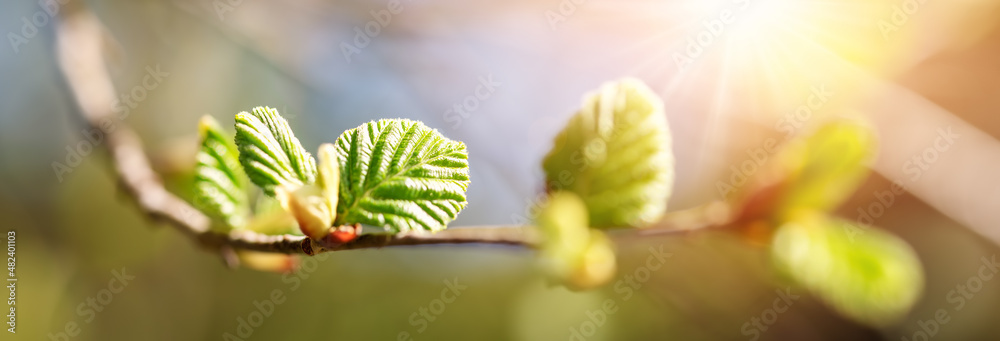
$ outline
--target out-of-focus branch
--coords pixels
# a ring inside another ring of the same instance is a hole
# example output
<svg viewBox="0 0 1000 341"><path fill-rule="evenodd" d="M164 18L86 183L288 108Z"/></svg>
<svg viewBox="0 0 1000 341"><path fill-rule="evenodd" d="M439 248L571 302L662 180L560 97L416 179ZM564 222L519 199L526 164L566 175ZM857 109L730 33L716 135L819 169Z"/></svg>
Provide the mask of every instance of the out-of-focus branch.
<svg viewBox="0 0 1000 341"><path fill-rule="evenodd" d="M65 13L58 33L58 46L60 66L84 121L94 130L112 124L115 128L105 132L104 148L110 153L110 162L121 186L133 198L144 213L157 220L164 222L207 247L219 251L230 266L235 266L234 250L244 250L293 254L299 253L312 254L322 252L393 246L441 244L491 244L533 247L538 243L539 237L534 226L504 226L453 228L435 233L417 232L406 232L395 234L364 234L347 243L318 243L303 236L291 235L268 235L242 230L225 233L212 231L210 218L164 188L157 174L153 171L137 134L126 124L113 114L112 105L115 92L104 65L101 48L104 35L99 21L89 12L81 10L74 13ZM650 229L621 231L610 234L615 239L652 235L677 234L713 226L721 226L725 212L718 210L719 206L705 206L708 208L671 214L664 223Z"/></svg>

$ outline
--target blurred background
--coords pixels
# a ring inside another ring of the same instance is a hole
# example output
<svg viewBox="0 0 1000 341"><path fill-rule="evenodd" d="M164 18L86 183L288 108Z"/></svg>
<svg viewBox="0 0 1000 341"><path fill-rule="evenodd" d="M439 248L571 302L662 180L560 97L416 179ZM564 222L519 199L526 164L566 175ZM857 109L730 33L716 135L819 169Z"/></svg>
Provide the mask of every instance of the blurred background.
<svg viewBox="0 0 1000 341"><path fill-rule="evenodd" d="M877 225L903 238L917 251L927 276L922 297L904 321L874 329L847 320L805 293L758 336L766 340L921 340L920 334L943 340L1000 339L1000 281L984 280L957 306L954 291L967 286L1000 244L1000 0L603 0L477 1L431 0L372 1L302 0L282 2L230 0L123 1L15 1L0 4L0 29L7 38L0 48L0 226L17 233L18 333L3 333L3 340L228 340L252 316L252 339L371 339L540 340L573 339L578 331L586 340L753 340L743 326L766 313L785 286L771 271L767 252L727 235L707 233L648 240L618 249L621 279L644 266L652 246L673 254L647 281L580 293L548 286L536 270L532 252L514 248L453 246L396 248L332 253L289 275L230 268L182 235L146 218L117 186L106 151L97 148L67 173L53 169L87 135L68 85L59 68L56 39L62 14L87 10L100 20L109 39L103 51L108 71L122 102L121 122L139 131L154 168L173 191L183 194L192 177L199 116L209 114L230 127L235 113L263 105L279 109L308 151L369 120L400 117L419 120L469 147L472 180L468 207L451 226L519 224L542 188L541 160L585 93L626 75L644 80L664 99L676 157L676 184L669 211L723 199L720 189L768 138L782 142L826 118L847 114L868 116L881 141L873 174L838 213L846 219ZM116 294L102 294L123 271L134 278ZM466 288L441 310L435 301L457 284ZM930 331L927 323L942 309L950 318ZM893 181L905 186L909 192L890 196ZM273 311L258 307L278 291ZM138 85L147 89L141 99L128 97ZM942 145L941 135L959 136ZM616 308L600 313L609 299Z"/></svg>

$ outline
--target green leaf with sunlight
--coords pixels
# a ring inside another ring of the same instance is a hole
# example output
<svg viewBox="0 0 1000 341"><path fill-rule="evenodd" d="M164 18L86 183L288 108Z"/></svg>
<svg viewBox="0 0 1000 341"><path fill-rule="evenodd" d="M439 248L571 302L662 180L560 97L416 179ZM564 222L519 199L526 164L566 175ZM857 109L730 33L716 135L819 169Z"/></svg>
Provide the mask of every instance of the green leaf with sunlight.
<svg viewBox="0 0 1000 341"><path fill-rule="evenodd" d="M340 193L335 225L359 223L380 227L396 232L415 230L437 231L445 228L467 204L465 192L470 184L467 149L464 143L445 138L436 130L430 128L419 122L403 119L384 119L367 123L345 132L338 138L336 145L340 166Z"/></svg>
<svg viewBox="0 0 1000 341"><path fill-rule="evenodd" d="M584 290L594 288L607 283L613 276L616 270L616 257L610 240L600 231L589 228L587 207L583 200L572 192L559 191L552 194L535 219L543 237L540 247L540 254L543 270L553 281L565 285L572 290Z"/></svg>
<svg viewBox="0 0 1000 341"><path fill-rule="evenodd" d="M556 138L555 145L543 161L548 190L566 190L576 193L586 202L591 226L599 228L626 227L642 227L658 221L664 213L672 190L674 174L674 160L671 148L671 137L661 99L639 80L628 79L603 85L598 91L587 96L581 110L572 117L567 125Z"/></svg>
<svg viewBox="0 0 1000 341"><path fill-rule="evenodd" d="M274 196L276 186L282 185L297 186L314 183L317 171L314 158L301 146L299 141L294 135L286 120L274 109L266 107L255 107L251 113L241 112L236 115L236 142L239 152L239 159L251 181L262 189L267 195Z"/></svg>
<svg viewBox="0 0 1000 341"><path fill-rule="evenodd" d="M924 275L917 255L905 242L894 236L875 228L860 231L848 222L832 220L819 213L801 215L779 228L773 239L772 255L779 269L812 292L842 314L862 323L874 326L883 326L894 322L906 315L918 299L923 288Z"/></svg>
<svg viewBox="0 0 1000 341"><path fill-rule="evenodd" d="M873 159L876 148L876 140L871 128L856 122L844 121L834 121L821 126L810 136L790 143L778 156L778 165L786 171L786 191L778 205L780 214L783 218L794 214L799 210L809 210L830 211L845 201L865 179L869 173L867 166Z"/></svg>
<svg viewBox="0 0 1000 341"><path fill-rule="evenodd" d="M247 190L247 179L238 160L238 152L230 137L211 116L203 116L199 123L200 147L196 157L197 162L195 170L195 201L200 209L211 216L224 222L228 228L244 226L249 213L249 206Z"/></svg>

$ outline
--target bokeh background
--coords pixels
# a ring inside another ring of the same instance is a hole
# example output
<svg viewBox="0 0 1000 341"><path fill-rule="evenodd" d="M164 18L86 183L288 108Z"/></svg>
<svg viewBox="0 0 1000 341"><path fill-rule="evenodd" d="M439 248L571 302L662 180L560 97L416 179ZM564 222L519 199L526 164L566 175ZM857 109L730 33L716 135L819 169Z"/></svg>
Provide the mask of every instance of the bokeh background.
<svg viewBox="0 0 1000 341"><path fill-rule="evenodd" d="M876 225L900 236L916 248L927 276L923 296L906 319L885 328L870 328L845 319L805 293L761 337L774 340L911 339L942 308L952 317L932 338L943 340L984 340L1000 338L1000 281L989 281L959 310L948 300L949 292L970 279L1000 246L1000 20L1000 0L643 0L523 1L401 0L401 9L383 26L372 13L387 10L389 1L97 0L54 2L61 14L85 9L98 17L111 39L104 52L111 79L122 94L140 83L150 67L170 73L122 121L140 132L154 166L171 189L183 194L192 174L199 116L210 114L229 126L235 113L262 105L279 108L309 151L366 121L387 117L415 118L470 147L472 180L468 206L452 226L511 224L526 216L542 185L541 159L585 93L608 81L631 75L644 81L663 97L674 140L677 175L670 211L722 199L718 186L768 138L783 139L788 121L808 125L841 114L868 116L882 140L873 175L838 212L851 221L873 208L894 180L910 188L872 219ZM3 340L57 340L69 322L80 324L76 340L219 340L277 289L287 298L249 337L254 340L289 339L394 340L404 331L416 339L493 340L568 340L610 298L619 308L587 340L749 340L740 327L769 308L783 282L772 273L766 251L726 235L707 233L649 240L620 249L620 277L643 265L650 247L662 247L674 255L629 298L613 287L578 294L547 285L536 270L532 253L515 248L454 246L398 248L335 253L292 276L230 268L176 232L146 218L117 186L105 151L97 149L60 179L51 163L66 160L67 148L85 139L76 105L58 66L56 40L59 18L50 18L28 39L23 27L50 2L17 0L0 4L0 30L7 39L0 46L0 227L18 232L18 333L3 333ZM77 307L99 293L121 268L136 278L88 323ZM905 163L933 145L940 129L952 129L962 137L914 180ZM429 305L455 279L468 288L424 329L410 317ZM463 118L447 111L472 96L483 79L494 79L496 89ZM345 46L373 22L380 32L355 53L345 54ZM832 94L807 116L794 116L819 88ZM723 11L730 11L736 22L715 26Z"/></svg>

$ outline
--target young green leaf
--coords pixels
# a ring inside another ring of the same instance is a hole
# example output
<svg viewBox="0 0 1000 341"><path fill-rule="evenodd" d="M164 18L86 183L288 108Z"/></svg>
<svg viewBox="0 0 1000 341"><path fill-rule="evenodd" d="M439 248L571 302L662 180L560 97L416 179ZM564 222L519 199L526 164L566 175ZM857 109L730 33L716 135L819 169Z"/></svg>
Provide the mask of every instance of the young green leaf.
<svg viewBox="0 0 1000 341"><path fill-rule="evenodd" d="M592 226L599 228L624 227L641 227L659 220L665 211L672 189L674 173L670 134L662 102L643 82L632 79L606 84L597 92L587 96L582 109L574 116L556 139L555 145L542 162L549 190L567 190L576 193L586 202Z"/></svg>
<svg viewBox="0 0 1000 341"><path fill-rule="evenodd" d="M875 228L868 229L857 235L850 235L845 228L848 223L831 220L821 213L803 214L779 228L774 237L772 254L780 270L807 288L834 308L850 318L874 326L883 326L904 317L919 298L924 278L920 263L914 251L905 242L894 236Z"/></svg>
<svg viewBox="0 0 1000 341"><path fill-rule="evenodd" d="M246 184L247 180L237 158L237 150L231 139L213 118L209 116L203 116L199 122L200 148L197 154L197 163L195 171L195 200L201 210L214 217L221 220L230 228L243 226L248 216L249 206Z"/></svg>
<svg viewBox="0 0 1000 341"><path fill-rule="evenodd" d="M877 141L870 127L856 121L839 120L824 123L808 136L790 141L767 165L735 199L737 205L741 207L741 220L770 219L784 222L801 211L820 211L827 212L836 208L850 196L869 174L867 166L874 157Z"/></svg>
<svg viewBox="0 0 1000 341"><path fill-rule="evenodd" d="M854 122L836 121L825 124L809 137L791 144L779 156L779 161L788 168L787 190L780 205L780 210L786 215L800 209L827 211L834 209L850 196L869 174L867 164L875 157L876 139L870 128Z"/></svg>
<svg viewBox="0 0 1000 341"><path fill-rule="evenodd" d="M419 122L403 119L385 119L367 123L343 133L338 139L336 144L340 167L340 196L334 226L357 223L387 228L392 231L424 230L437 231L445 228L467 204L465 193L470 182L466 147L464 143L449 140L436 131Z"/></svg>
<svg viewBox="0 0 1000 341"><path fill-rule="evenodd" d="M608 282L616 272L616 258L611 242L601 231L589 228L587 208L583 200L571 192L559 191L552 194L535 219L536 224L540 230L543 237L539 254L544 272L555 282L562 284L573 290L583 290L595 288Z"/></svg>
<svg viewBox="0 0 1000 341"><path fill-rule="evenodd" d="M274 196L275 187L281 185L298 186L313 183L317 174L315 160L301 145L299 141L294 135L286 120L274 109L266 107L255 107L251 113L241 112L236 115L236 142L239 152L239 159L251 181L262 189L267 195Z"/></svg>

